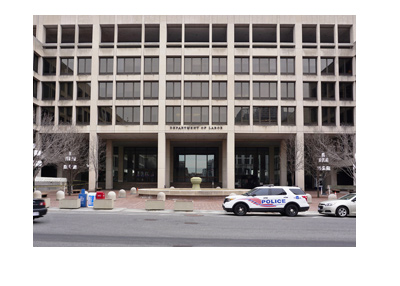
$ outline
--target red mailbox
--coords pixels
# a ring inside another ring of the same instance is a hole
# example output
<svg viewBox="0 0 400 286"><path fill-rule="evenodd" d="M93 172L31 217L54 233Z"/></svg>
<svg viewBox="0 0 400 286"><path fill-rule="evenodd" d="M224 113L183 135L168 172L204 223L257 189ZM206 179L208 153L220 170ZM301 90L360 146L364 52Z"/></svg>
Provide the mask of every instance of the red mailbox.
<svg viewBox="0 0 400 286"><path fill-rule="evenodd" d="M105 193L101 191L97 191L99 192L96 192L96 199L105 199Z"/></svg>

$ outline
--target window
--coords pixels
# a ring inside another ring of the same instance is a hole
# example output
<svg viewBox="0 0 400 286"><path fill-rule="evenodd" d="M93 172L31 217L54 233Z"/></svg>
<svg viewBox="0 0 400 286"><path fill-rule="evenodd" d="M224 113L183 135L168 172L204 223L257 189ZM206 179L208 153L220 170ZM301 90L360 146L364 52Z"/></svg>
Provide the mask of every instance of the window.
<svg viewBox="0 0 400 286"><path fill-rule="evenodd" d="M135 107L131 106L117 106L116 109L116 123L117 125L132 124L136 124L136 125L140 124L140 107L138 106Z"/></svg>
<svg viewBox="0 0 400 286"><path fill-rule="evenodd" d="M185 65L184 70L185 74L208 74L209 72L209 58L207 57L185 57Z"/></svg>
<svg viewBox="0 0 400 286"><path fill-rule="evenodd" d="M166 84L166 98L169 99L180 99L181 97L181 82L177 81L178 82L171 81L167 81Z"/></svg>
<svg viewBox="0 0 400 286"><path fill-rule="evenodd" d="M166 69L167 74L180 74L181 72L181 57L167 57L167 71Z"/></svg>
<svg viewBox="0 0 400 286"><path fill-rule="evenodd" d="M141 42L141 25L118 25L118 43L120 43Z"/></svg>
<svg viewBox="0 0 400 286"><path fill-rule="evenodd" d="M351 43L351 26L338 26L338 42L341 43Z"/></svg>
<svg viewBox="0 0 400 286"><path fill-rule="evenodd" d="M110 106L99 106L98 109L98 125L111 125L112 123L112 107Z"/></svg>
<svg viewBox="0 0 400 286"><path fill-rule="evenodd" d="M33 63L33 72L34 70L37 74L38 72L39 60L40 56L35 53L34 52Z"/></svg>
<svg viewBox="0 0 400 286"><path fill-rule="evenodd" d="M316 100L317 98L317 82L304 82L303 85L303 99Z"/></svg>
<svg viewBox="0 0 400 286"><path fill-rule="evenodd" d="M182 42L182 25L178 24L168 24L167 27L167 42Z"/></svg>
<svg viewBox="0 0 400 286"><path fill-rule="evenodd" d="M287 195L287 193L283 190L285 189L279 188L270 188L268 191L268 195L272 196L283 195Z"/></svg>
<svg viewBox="0 0 400 286"><path fill-rule="evenodd" d="M140 74L141 72L141 61L140 57L118 57L117 60L117 74Z"/></svg>
<svg viewBox="0 0 400 286"><path fill-rule="evenodd" d="M113 83L111 82L99 82L99 99L112 99L113 91Z"/></svg>
<svg viewBox="0 0 400 286"><path fill-rule="evenodd" d="M249 82L235 82L235 99L249 99Z"/></svg>
<svg viewBox="0 0 400 286"><path fill-rule="evenodd" d="M217 124L226 125L227 123L227 107L225 106L213 106L212 109L212 124Z"/></svg>
<svg viewBox="0 0 400 286"><path fill-rule="evenodd" d="M350 76L352 75L352 58L339 58L339 75L343 75Z"/></svg>
<svg viewBox="0 0 400 286"><path fill-rule="evenodd" d="M294 25L280 25L280 42L283 43L293 43L294 41L294 36L293 38L294 32Z"/></svg>
<svg viewBox="0 0 400 286"><path fill-rule="evenodd" d="M56 90L55 86L55 82L42 82L42 100L55 100L55 94Z"/></svg>
<svg viewBox="0 0 400 286"><path fill-rule="evenodd" d="M354 124L354 107L340 107L340 126L353 126Z"/></svg>
<svg viewBox="0 0 400 286"><path fill-rule="evenodd" d="M253 107L253 124L256 125L277 125L277 107Z"/></svg>
<svg viewBox="0 0 400 286"><path fill-rule="evenodd" d="M116 94L116 98L119 99L140 99L140 82L135 82L132 81L128 82L117 82L116 89L117 87Z"/></svg>
<svg viewBox="0 0 400 286"><path fill-rule="evenodd" d="M253 195L256 196L267 196L269 194L268 189L269 188L259 188L255 190L256 191L252 193L252 197Z"/></svg>
<svg viewBox="0 0 400 286"><path fill-rule="evenodd" d="M145 42L159 42L159 33L160 27L159 29L159 24L149 24L145 25Z"/></svg>
<svg viewBox="0 0 400 286"><path fill-rule="evenodd" d="M82 74L90 75L91 73L91 58L78 58L78 74Z"/></svg>
<svg viewBox="0 0 400 286"><path fill-rule="evenodd" d="M59 125L68 125L72 124L72 107L58 107L59 113Z"/></svg>
<svg viewBox="0 0 400 286"><path fill-rule="evenodd" d="M249 74L249 58L247 57L235 57L235 74Z"/></svg>
<svg viewBox="0 0 400 286"><path fill-rule="evenodd" d="M340 100L353 100L353 82L339 82L339 92Z"/></svg>
<svg viewBox="0 0 400 286"><path fill-rule="evenodd" d="M57 26L48 26L46 27L45 28L45 43L57 43L57 30L58 32Z"/></svg>
<svg viewBox="0 0 400 286"><path fill-rule="evenodd" d="M61 58L60 61L60 75L73 75L74 67L74 58Z"/></svg>
<svg viewBox="0 0 400 286"><path fill-rule="evenodd" d="M37 80L33 79L33 97L36 98L37 98L38 84L39 82Z"/></svg>
<svg viewBox="0 0 400 286"><path fill-rule="evenodd" d="M253 82L253 99L277 99L277 82Z"/></svg>
<svg viewBox="0 0 400 286"><path fill-rule="evenodd" d="M317 58L303 58L303 73L304 75L311 74L316 74L317 72Z"/></svg>
<svg viewBox="0 0 400 286"><path fill-rule="evenodd" d="M235 125L249 125L249 115L250 107L246 106L247 107L235 107Z"/></svg>
<svg viewBox="0 0 400 286"><path fill-rule="evenodd" d="M318 125L318 107L304 107L304 124L305 126Z"/></svg>
<svg viewBox="0 0 400 286"><path fill-rule="evenodd" d="M209 97L209 83L207 82L195 81L193 82L185 82L184 85L184 98L187 99L208 99Z"/></svg>
<svg viewBox="0 0 400 286"><path fill-rule="evenodd" d="M55 107L41 107L41 124L44 125L54 125L55 111Z"/></svg>
<svg viewBox="0 0 400 286"><path fill-rule="evenodd" d="M208 107L196 106L186 106L184 109L184 123L187 124L208 124L209 122L209 109Z"/></svg>
<svg viewBox="0 0 400 286"><path fill-rule="evenodd" d="M281 75L294 75L295 73L295 58L291 57L289 58L281 58L280 62L281 64Z"/></svg>
<svg viewBox="0 0 400 286"><path fill-rule="evenodd" d="M60 82L59 85L60 86L59 97L60 100L72 100L73 98L73 82Z"/></svg>
<svg viewBox="0 0 400 286"><path fill-rule="evenodd" d="M276 25L255 24L254 24L253 23L252 27L253 36L252 34L253 42L269 42L276 43Z"/></svg>
<svg viewBox="0 0 400 286"><path fill-rule="evenodd" d="M105 25L100 27L101 29L101 43L114 43L114 25Z"/></svg>
<svg viewBox="0 0 400 286"><path fill-rule="evenodd" d="M111 57L103 57L99 58L99 74L113 74L113 58Z"/></svg>
<svg viewBox="0 0 400 286"><path fill-rule="evenodd" d="M244 42L248 43L249 41L249 25L245 25L235 24L234 31L234 41L237 42Z"/></svg>
<svg viewBox="0 0 400 286"><path fill-rule="evenodd" d="M335 73L334 58L321 58L321 75L334 75Z"/></svg>
<svg viewBox="0 0 400 286"><path fill-rule="evenodd" d="M158 106L147 106L143 107L143 124L157 124L158 122Z"/></svg>
<svg viewBox="0 0 400 286"><path fill-rule="evenodd" d="M75 41L75 26L62 26L61 29L61 43L74 43Z"/></svg>
<svg viewBox="0 0 400 286"><path fill-rule="evenodd" d="M56 75L56 58L43 58L43 75Z"/></svg>
<svg viewBox="0 0 400 286"><path fill-rule="evenodd" d="M166 109L166 124L171 124L169 125L178 124L178 126L181 122L181 107L179 106L167 106Z"/></svg>
<svg viewBox="0 0 400 286"><path fill-rule="evenodd" d="M320 42L323 43L334 43L334 26L325 26L321 25L320 28Z"/></svg>
<svg viewBox="0 0 400 286"><path fill-rule="evenodd" d="M295 98L295 82L281 82L281 99L286 100L294 100Z"/></svg>
<svg viewBox="0 0 400 286"><path fill-rule="evenodd" d="M154 81L145 81L144 84L144 99L158 99L159 87L159 86L158 82Z"/></svg>
<svg viewBox="0 0 400 286"><path fill-rule="evenodd" d="M336 125L336 107L322 107L322 125L325 126L331 126Z"/></svg>
<svg viewBox="0 0 400 286"><path fill-rule="evenodd" d="M77 82L77 99L90 100L91 94L91 82Z"/></svg>
<svg viewBox="0 0 400 286"><path fill-rule="evenodd" d="M222 81L220 82L215 81L213 82L212 83L212 98L215 99L226 99L227 97L227 83L226 81Z"/></svg>
<svg viewBox="0 0 400 286"><path fill-rule="evenodd" d="M277 74L277 59L275 58L262 58L254 57L253 60L253 74Z"/></svg>
<svg viewBox="0 0 400 286"><path fill-rule="evenodd" d="M212 73L215 74L227 74L227 58L225 57L213 57L212 60Z"/></svg>
<svg viewBox="0 0 400 286"><path fill-rule="evenodd" d="M321 99L324 100L335 100L335 82L322 82L321 85Z"/></svg>
<svg viewBox="0 0 400 286"><path fill-rule="evenodd" d="M284 125L296 125L296 111L295 113L296 108L294 107L281 107L281 124Z"/></svg>
<svg viewBox="0 0 400 286"><path fill-rule="evenodd" d="M213 24L212 27L212 42L216 43L219 42L227 42L227 25L219 24Z"/></svg>
<svg viewBox="0 0 400 286"><path fill-rule="evenodd" d="M76 107L76 124L79 125L89 125L90 123L90 106L78 106L80 107Z"/></svg>
<svg viewBox="0 0 400 286"><path fill-rule="evenodd" d="M147 74L158 74L159 72L159 58L157 57L145 57L144 60L144 73Z"/></svg>
<svg viewBox="0 0 400 286"><path fill-rule="evenodd" d="M316 43L316 26L304 25L302 27L302 42L305 43Z"/></svg>
<svg viewBox="0 0 400 286"><path fill-rule="evenodd" d="M209 25L207 24L186 24L185 27L185 42L209 42Z"/></svg>
<svg viewBox="0 0 400 286"><path fill-rule="evenodd" d="M91 26L79 26L79 37L78 39L79 43L92 43L92 35L93 27Z"/></svg>

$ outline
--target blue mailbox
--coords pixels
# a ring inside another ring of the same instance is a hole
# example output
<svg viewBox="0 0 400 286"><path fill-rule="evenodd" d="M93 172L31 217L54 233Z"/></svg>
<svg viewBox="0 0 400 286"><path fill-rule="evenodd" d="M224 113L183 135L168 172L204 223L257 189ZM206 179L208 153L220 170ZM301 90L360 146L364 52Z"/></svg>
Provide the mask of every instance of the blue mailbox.
<svg viewBox="0 0 400 286"><path fill-rule="evenodd" d="M87 207L87 195L85 193L85 189L82 189L80 195L79 193L79 198L81 202L81 207Z"/></svg>

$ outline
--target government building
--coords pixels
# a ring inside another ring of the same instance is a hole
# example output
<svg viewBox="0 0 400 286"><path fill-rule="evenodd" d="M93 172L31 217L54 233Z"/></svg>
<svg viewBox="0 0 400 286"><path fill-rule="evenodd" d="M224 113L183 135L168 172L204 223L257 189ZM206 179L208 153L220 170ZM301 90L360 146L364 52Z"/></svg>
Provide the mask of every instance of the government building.
<svg viewBox="0 0 400 286"><path fill-rule="evenodd" d="M356 16L220 16L33 16L33 93L34 127L40 125L42 116L48 114L54 116L54 125L73 125L81 132L86 133L90 146L100 138L106 143L106 161L104 170L100 176L100 184L107 189L155 187L190 187L190 177L202 177L202 187L249 188L262 184L288 185L294 184L302 188L314 187L306 181L305 170L296 170L295 182L290 182L284 145L286 139L294 135L299 146L304 146L304 135L314 133L356 133ZM62 176L62 169L47 167L42 170L42 176ZM95 186L95 171L91 170L85 175L91 191ZM341 180L338 173L330 177L332 185Z"/></svg>

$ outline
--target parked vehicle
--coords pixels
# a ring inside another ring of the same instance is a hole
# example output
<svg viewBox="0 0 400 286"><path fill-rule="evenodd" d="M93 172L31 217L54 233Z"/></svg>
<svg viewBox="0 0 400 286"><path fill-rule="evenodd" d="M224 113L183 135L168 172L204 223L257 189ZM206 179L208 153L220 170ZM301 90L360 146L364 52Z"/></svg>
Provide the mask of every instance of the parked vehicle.
<svg viewBox="0 0 400 286"><path fill-rule="evenodd" d="M43 217L47 212L47 210L45 200L41 199L33 199L33 220L36 218Z"/></svg>
<svg viewBox="0 0 400 286"><path fill-rule="evenodd" d="M324 201L320 202L318 206L318 212L321 214L331 215L335 215L339 217L354 216L356 216L356 193L351 193L349 194L344 196L336 200L332 200Z"/></svg>

